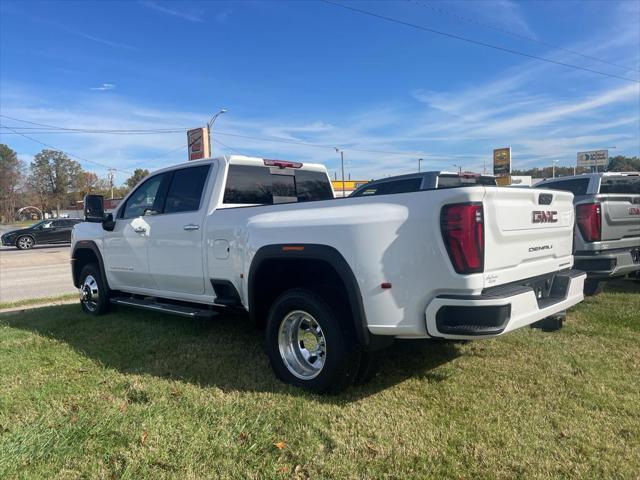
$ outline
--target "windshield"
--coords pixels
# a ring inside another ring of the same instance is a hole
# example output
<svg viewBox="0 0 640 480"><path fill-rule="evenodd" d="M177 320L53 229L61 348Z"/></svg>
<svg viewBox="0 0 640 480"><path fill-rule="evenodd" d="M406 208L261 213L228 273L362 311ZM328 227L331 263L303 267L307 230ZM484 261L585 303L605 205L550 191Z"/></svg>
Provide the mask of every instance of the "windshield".
<svg viewBox="0 0 640 480"><path fill-rule="evenodd" d="M603 177L601 181L600 193L605 194L640 194L640 175L638 176L629 176L607 177Z"/></svg>

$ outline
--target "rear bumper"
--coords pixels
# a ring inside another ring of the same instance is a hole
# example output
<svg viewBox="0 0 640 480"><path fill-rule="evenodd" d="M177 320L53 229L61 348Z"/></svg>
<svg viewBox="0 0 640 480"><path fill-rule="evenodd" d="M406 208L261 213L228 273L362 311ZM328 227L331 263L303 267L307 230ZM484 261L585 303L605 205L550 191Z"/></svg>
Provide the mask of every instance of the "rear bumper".
<svg viewBox="0 0 640 480"><path fill-rule="evenodd" d="M583 300L583 291L586 274L578 270L567 270L548 277L550 281L548 297L539 299L534 286L516 284L489 289L480 295L470 296L446 295L436 297L427 307L425 314L428 334L433 337L456 339L476 339L480 337L494 337L531 324L550 316L560 313Z"/></svg>
<svg viewBox="0 0 640 480"><path fill-rule="evenodd" d="M622 276L635 271L640 270L640 247L611 250L607 250L596 252L576 252L574 259L574 268L586 271L590 279L605 279L611 277Z"/></svg>

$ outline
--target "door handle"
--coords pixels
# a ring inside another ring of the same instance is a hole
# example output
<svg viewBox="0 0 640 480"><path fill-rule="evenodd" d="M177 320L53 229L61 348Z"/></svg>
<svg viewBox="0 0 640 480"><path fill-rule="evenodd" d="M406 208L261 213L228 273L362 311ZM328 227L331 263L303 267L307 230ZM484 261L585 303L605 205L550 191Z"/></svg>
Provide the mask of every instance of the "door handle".
<svg viewBox="0 0 640 480"><path fill-rule="evenodd" d="M132 230L137 233L146 233L146 231L147 231L145 227L136 227Z"/></svg>
<svg viewBox="0 0 640 480"><path fill-rule="evenodd" d="M189 225L186 225L182 228L186 231L199 230L199 225L193 224L187 224Z"/></svg>

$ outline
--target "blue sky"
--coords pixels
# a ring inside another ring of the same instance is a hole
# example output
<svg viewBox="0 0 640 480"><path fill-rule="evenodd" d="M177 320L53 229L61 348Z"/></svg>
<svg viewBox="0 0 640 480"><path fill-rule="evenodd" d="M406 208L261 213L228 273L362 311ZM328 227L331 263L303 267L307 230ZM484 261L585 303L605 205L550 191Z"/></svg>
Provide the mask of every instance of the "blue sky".
<svg viewBox="0 0 640 480"><path fill-rule="evenodd" d="M514 168L550 165L552 160L571 166L578 150L615 147L611 154L640 155L640 84L521 57L400 25L317 1L169 2L154 1L44 2L3 0L0 4L0 114L28 121L71 128L117 129L186 128L203 125L220 106L229 109L215 124L214 137L213 154L238 152L276 158L321 162L334 172L339 163L333 145L345 150L346 169L355 178L370 178L414 171L421 156L423 169L453 169L455 164L469 170L482 170L485 159L489 166L493 147L512 146ZM339 2L381 15L543 57L633 79L640 79L640 1L375 1ZM57 134L19 131L80 157L118 168L117 181L122 182L134 167L155 168L186 160L185 133L154 135ZM0 142L10 144L26 162L43 146L0 128ZM325 146L319 147L266 141L275 137ZM83 167L104 176L106 168L83 161ZM2 117L0 123L10 127L35 127ZM616 64L620 67L575 55L565 48Z"/></svg>

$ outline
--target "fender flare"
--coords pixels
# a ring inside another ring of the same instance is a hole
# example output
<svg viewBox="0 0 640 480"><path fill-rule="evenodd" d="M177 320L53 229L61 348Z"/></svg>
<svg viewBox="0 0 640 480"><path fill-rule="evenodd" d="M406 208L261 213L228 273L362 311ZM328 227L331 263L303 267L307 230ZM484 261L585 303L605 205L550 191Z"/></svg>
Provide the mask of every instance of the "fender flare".
<svg viewBox="0 0 640 480"><path fill-rule="evenodd" d="M74 286L79 287L79 279L76 273L75 265L77 252L84 250L92 251L97 258L102 282L107 287L107 291L110 290L106 276L103 259L100 250L94 241L86 240L81 240L76 243L71 254L72 274L73 282Z"/></svg>
<svg viewBox="0 0 640 480"><path fill-rule="evenodd" d="M372 336L367 327L367 322L361 292L355 276L351 268L339 251L330 246L318 244L274 244L264 246L258 249L251 262L248 279L248 299L249 313L253 321L256 310L255 305L255 292L257 287L255 283L255 273L264 261L276 259L301 259L318 260L326 262L334 269L345 286L354 327L359 342L364 348L370 344Z"/></svg>

